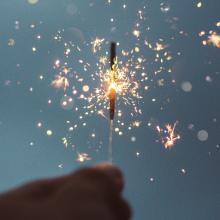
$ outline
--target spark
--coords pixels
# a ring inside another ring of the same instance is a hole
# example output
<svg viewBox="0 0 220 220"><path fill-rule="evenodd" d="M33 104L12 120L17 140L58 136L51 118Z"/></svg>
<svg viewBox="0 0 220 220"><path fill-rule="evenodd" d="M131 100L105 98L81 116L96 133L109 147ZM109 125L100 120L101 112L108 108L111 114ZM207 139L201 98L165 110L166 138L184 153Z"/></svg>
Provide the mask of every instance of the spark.
<svg viewBox="0 0 220 220"><path fill-rule="evenodd" d="M199 34L200 37L204 36L206 33L205 31L201 31Z"/></svg>
<svg viewBox="0 0 220 220"><path fill-rule="evenodd" d="M154 182L154 178L152 176L150 179L150 182Z"/></svg>
<svg viewBox="0 0 220 220"><path fill-rule="evenodd" d="M198 8L201 8L202 6L202 2L198 2L197 5Z"/></svg>
<svg viewBox="0 0 220 220"><path fill-rule="evenodd" d="M67 76L71 69L64 66L65 67L61 67L61 70L58 75L56 75L54 80L51 83L52 86L56 88L63 88L65 92L65 90L71 85L69 85L69 81L67 77ZM55 65L59 67L60 63L61 62L57 60L55 63Z"/></svg>
<svg viewBox="0 0 220 220"><path fill-rule="evenodd" d="M101 56L99 59L99 63L103 65L105 65L106 64L108 59L107 58L106 56Z"/></svg>
<svg viewBox="0 0 220 220"><path fill-rule="evenodd" d="M95 133L92 133L91 136L93 138L97 137L96 136Z"/></svg>
<svg viewBox="0 0 220 220"><path fill-rule="evenodd" d="M156 51L160 51L165 49L166 47L167 49L167 45L163 45L163 44L157 42L156 45L157 46L153 49Z"/></svg>
<svg viewBox="0 0 220 220"><path fill-rule="evenodd" d="M62 137L62 142L66 148L68 147L69 143L68 144L68 140L65 136L63 139Z"/></svg>
<svg viewBox="0 0 220 220"><path fill-rule="evenodd" d="M140 153L138 152L136 152L136 156L139 157L140 155Z"/></svg>
<svg viewBox="0 0 220 220"><path fill-rule="evenodd" d="M90 87L88 85L84 85L83 88L84 93L85 92L89 92Z"/></svg>
<svg viewBox="0 0 220 220"><path fill-rule="evenodd" d="M8 40L8 46L12 46L11 47L15 45L15 40L11 38L11 39Z"/></svg>
<svg viewBox="0 0 220 220"><path fill-rule="evenodd" d="M58 68L60 67L60 60L56 60L55 63L55 67Z"/></svg>
<svg viewBox="0 0 220 220"><path fill-rule="evenodd" d="M101 45L102 45L105 39L104 38L100 39L101 38L96 38L95 40L91 42L92 46L92 50L94 54L95 53L99 50L101 49Z"/></svg>
<svg viewBox="0 0 220 220"><path fill-rule="evenodd" d="M180 135L176 134L175 132L176 126L178 122L175 122L174 125L167 124L165 127L165 129L161 128L159 127L161 126L157 126L156 128L158 132L161 136L162 141L162 145L163 143L166 149L170 149L175 145L176 141L180 139Z"/></svg>
<svg viewBox="0 0 220 220"><path fill-rule="evenodd" d="M220 48L220 35L215 32L211 32L209 36L208 37L207 43L209 44L213 44L213 46L216 46L214 47Z"/></svg>
<svg viewBox="0 0 220 220"><path fill-rule="evenodd" d="M55 79L52 81L51 85L56 88L64 88L65 91L68 86L69 88L69 82L67 78L65 76L57 75L56 77L55 75Z"/></svg>
<svg viewBox="0 0 220 220"><path fill-rule="evenodd" d="M127 6L126 4L123 4L123 5L124 10Z"/></svg>
<svg viewBox="0 0 220 220"><path fill-rule="evenodd" d="M86 161L91 160L91 156L90 158L89 155L85 153L78 153L77 160L77 161L81 162L85 162Z"/></svg>
<svg viewBox="0 0 220 220"><path fill-rule="evenodd" d="M141 121L135 121L132 123L133 127L140 127L141 123Z"/></svg>
<svg viewBox="0 0 220 220"><path fill-rule="evenodd" d="M107 119L109 118L105 115L103 110L99 110L98 113L98 115L102 116L103 118Z"/></svg>
<svg viewBox="0 0 220 220"><path fill-rule="evenodd" d="M133 35L138 38L140 37L141 32L140 31L135 29L134 31L133 29Z"/></svg>
<svg viewBox="0 0 220 220"><path fill-rule="evenodd" d="M37 127L41 128L42 127L42 123L40 122L38 122L37 125Z"/></svg>
<svg viewBox="0 0 220 220"><path fill-rule="evenodd" d="M182 174L186 174L186 171L183 167L181 170Z"/></svg>
<svg viewBox="0 0 220 220"><path fill-rule="evenodd" d="M138 11L139 19L142 20L144 19L143 13L144 12L140 10Z"/></svg>
<svg viewBox="0 0 220 220"><path fill-rule="evenodd" d="M58 168L63 169L63 164L60 164L59 163Z"/></svg>

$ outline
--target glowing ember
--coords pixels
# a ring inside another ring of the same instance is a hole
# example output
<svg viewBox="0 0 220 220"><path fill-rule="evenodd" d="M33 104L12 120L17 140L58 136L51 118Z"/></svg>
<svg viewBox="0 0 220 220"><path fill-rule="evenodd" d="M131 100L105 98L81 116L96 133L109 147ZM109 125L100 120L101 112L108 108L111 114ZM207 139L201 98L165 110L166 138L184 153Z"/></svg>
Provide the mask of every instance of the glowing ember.
<svg viewBox="0 0 220 220"><path fill-rule="evenodd" d="M69 88L69 83L68 79L64 76L57 75L53 81L52 81L51 85L56 88L64 88L65 91L68 86Z"/></svg>
<svg viewBox="0 0 220 220"><path fill-rule="evenodd" d="M91 160L91 159L88 154L84 153L78 153L77 161L81 162L85 162L86 161Z"/></svg>
<svg viewBox="0 0 220 220"><path fill-rule="evenodd" d="M175 145L176 141L180 139L180 135L176 134L175 131L177 123L176 121L173 126L169 124L168 123L165 127L165 129L161 128L158 126L157 125L157 130L160 135L162 140L162 145L163 143L166 149L170 149Z"/></svg>
<svg viewBox="0 0 220 220"><path fill-rule="evenodd" d="M212 45L218 48L220 48L220 34L219 36L216 32L212 32L209 36L207 42L209 44L214 44Z"/></svg>
<svg viewBox="0 0 220 220"><path fill-rule="evenodd" d="M95 53L99 50L101 49L101 45L102 45L104 41L104 37L103 39L97 38L95 40L91 42L92 46L92 50L94 54Z"/></svg>

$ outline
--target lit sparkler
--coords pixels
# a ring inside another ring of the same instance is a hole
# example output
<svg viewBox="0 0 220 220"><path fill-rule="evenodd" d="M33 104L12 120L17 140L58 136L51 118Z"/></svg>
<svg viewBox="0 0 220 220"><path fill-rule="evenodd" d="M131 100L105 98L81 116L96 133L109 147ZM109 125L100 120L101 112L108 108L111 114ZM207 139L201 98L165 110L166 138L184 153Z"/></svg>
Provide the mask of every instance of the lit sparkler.
<svg viewBox="0 0 220 220"><path fill-rule="evenodd" d="M116 88L116 45L113 41L111 44L110 51L110 84L108 90L109 104L110 102L109 110L110 124L109 143L109 161L112 162L112 149L113 131L113 122L115 111L116 93L117 93Z"/></svg>
<svg viewBox="0 0 220 220"><path fill-rule="evenodd" d="M88 103L87 109L91 109L96 112L102 112L107 109L110 109L111 113L110 120L114 119L114 114L116 94L118 98L118 103L122 103L127 106L130 106L136 113L140 113L141 111L137 105L137 100L142 99L142 96L139 95L139 84L136 78L136 69L140 66L140 62L135 63L133 60L133 57L129 59L130 52L126 52L126 62L119 61L116 55L116 44L112 43L111 47L110 64L110 69L106 66L108 59L102 55L99 59L99 62L97 63L98 71L94 74L93 80L97 80L100 81L99 87L95 88L95 90L90 95L87 99ZM122 50L122 55L124 54L124 50Z"/></svg>
<svg viewBox="0 0 220 220"><path fill-rule="evenodd" d="M64 92L74 98L74 106L70 109L81 114L75 122L70 121L71 125L68 128L68 133L71 137L74 131L80 128L88 125L87 117L96 114L110 121L110 132L116 133L121 136L124 134L123 129L131 130L140 127L142 123L140 116L142 109L144 100L142 94L156 86L164 86L168 81L163 78L153 79L166 71L170 73L171 71L170 65L173 58L169 48L170 42L159 36L157 41L144 37L145 33L144 25L145 27L145 14L143 8L138 11L138 18L133 27L128 33L135 42L132 44L127 45L123 42L119 42L121 50L118 49L116 58L116 43L111 43L110 64L110 69L109 64L108 51L105 50L108 43L103 37L98 36L94 36L90 42L91 48L80 46L70 41L65 41L65 30L59 30L54 38L55 42L64 46L64 57L60 57L54 62L55 78L51 83L54 88L63 88ZM97 62L90 63L85 55L92 53ZM151 52L147 58L143 53L146 47ZM61 107L66 109L67 100L61 103ZM74 66L73 70L68 68L71 63L74 59ZM113 130L113 122L118 126ZM166 147L169 148L170 142L167 142ZM72 139L68 140L70 146ZM150 26L145 29L150 31ZM67 142L63 141L65 147ZM116 112L116 102L117 104L117 115ZM112 133L110 137L112 143Z"/></svg>

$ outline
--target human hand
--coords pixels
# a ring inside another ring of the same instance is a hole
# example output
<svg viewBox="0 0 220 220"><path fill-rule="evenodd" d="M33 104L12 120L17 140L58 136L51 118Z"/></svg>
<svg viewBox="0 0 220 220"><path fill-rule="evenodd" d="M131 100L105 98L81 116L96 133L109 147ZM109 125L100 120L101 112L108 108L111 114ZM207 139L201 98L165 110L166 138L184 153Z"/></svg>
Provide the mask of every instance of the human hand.
<svg viewBox="0 0 220 220"><path fill-rule="evenodd" d="M12 191L5 193L0 196L0 219L9 220L24 220L28 219L33 220L82 220L129 220L131 216L131 212L128 204L122 197L121 193L123 188L123 177L120 170L110 164L103 163L91 168L86 168L80 169L73 173L62 177L39 180L25 185Z"/></svg>

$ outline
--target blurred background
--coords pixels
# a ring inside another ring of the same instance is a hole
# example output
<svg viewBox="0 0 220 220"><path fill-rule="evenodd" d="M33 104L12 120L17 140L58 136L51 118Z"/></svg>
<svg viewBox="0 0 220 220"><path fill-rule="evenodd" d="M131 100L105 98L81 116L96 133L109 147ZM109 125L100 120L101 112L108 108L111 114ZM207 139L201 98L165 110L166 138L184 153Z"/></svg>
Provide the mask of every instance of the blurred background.
<svg viewBox="0 0 220 220"><path fill-rule="evenodd" d="M124 172L126 181L125 196L133 206L134 220L192 220L216 220L220 218L220 178L219 174L220 158L220 123L219 63L220 55L220 19L219 14L220 2L216 0L205 0L201 1L191 0L180 1L138 0L82 0L1 0L0 5L0 139L0 188L2 192L18 186L25 182L44 177L62 175L83 166L92 165L108 159L109 136L108 101L104 95L103 78L108 68L109 43L114 40L117 44L117 54L120 68L126 73L129 89L117 97L116 110L113 133L113 163L119 166ZM101 100L96 98L101 94Z"/></svg>

